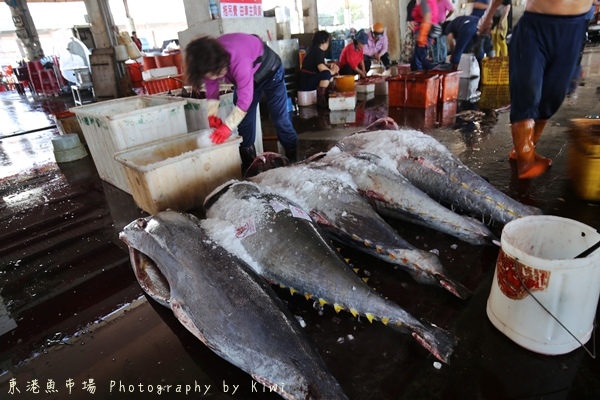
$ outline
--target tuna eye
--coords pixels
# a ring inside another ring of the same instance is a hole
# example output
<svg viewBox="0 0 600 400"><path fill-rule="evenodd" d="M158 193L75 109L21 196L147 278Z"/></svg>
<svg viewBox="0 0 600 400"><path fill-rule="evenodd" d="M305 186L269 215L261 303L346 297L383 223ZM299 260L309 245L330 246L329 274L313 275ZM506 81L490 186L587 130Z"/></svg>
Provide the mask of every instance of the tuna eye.
<svg viewBox="0 0 600 400"><path fill-rule="evenodd" d="M137 226L142 229L144 229L146 227L147 223L146 219L142 218L139 218L136 222Z"/></svg>

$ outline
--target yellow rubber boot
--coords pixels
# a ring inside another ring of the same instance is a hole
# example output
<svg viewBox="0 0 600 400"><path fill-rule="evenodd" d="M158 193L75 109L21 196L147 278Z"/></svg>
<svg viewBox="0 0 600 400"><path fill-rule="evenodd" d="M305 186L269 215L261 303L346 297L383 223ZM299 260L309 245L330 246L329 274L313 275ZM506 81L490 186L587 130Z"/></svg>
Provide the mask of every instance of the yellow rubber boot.
<svg viewBox="0 0 600 400"><path fill-rule="evenodd" d="M543 131L547 124L548 120L536 120L535 122L533 134L532 139L534 147L538 144L541 135ZM514 160L517 156L515 149L513 148L509 154L509 158Z"/></svg>
<svg viewBox="0 0 600 400"><path fill-rule="evenodd" d="M535 122L529 118L528 120L520 121L511 125L512 134L517 163L518 175L520 179L528 179L536 177L544 173L552 163L550 159L541 156L535 153L533 141Z"/></svg>

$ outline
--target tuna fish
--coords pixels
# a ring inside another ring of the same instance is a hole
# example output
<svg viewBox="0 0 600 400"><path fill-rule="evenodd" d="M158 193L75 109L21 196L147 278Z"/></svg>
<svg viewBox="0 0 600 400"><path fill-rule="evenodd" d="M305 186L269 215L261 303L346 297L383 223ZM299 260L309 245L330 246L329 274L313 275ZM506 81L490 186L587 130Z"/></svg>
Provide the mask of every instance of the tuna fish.
<svg viewBox="0 0 600 400"><path fill-rule="evenodd" d="M446 331L416 318L396 304L384 298L372 289L350 268L322 234L319 227L299 205L282 196L272 193L251 182L231 182L216 189L206 200L207 219L202 221L202 225L211 237L223 247L242 259L269 282L289 288L292 293L299 292L308 299L313 298L323 304L332 304L336 312L347 310L355 316L362 315L370 321L378 320L386 324L390 323L404 328L423 346L441 361L448 362L453 349L453 339Z"/></svg>
<svg viewBox="0 0 600 400"><path fill-rule="evenodd" d="M401 266L417 281L424 284L437 285L446 289L458 297L464 299L471 295L467 289L451 279L443 267L438 257L433 253L417 249L399 236L397 232L382 219L353 186L354 182L351 176L342 171L331 172L311 168L311 164L273 169L262 173L250 180L272 191L293 201L309 212L314 221L318 223L328 235L337 241L393 264Z"/></svg>
<svg viewBox="0 0 600 400"><path fill-rule="evenodd" d="M446 147L430 136L416 130L381 130L354 134L341 140L336 146L343 151L358 152L369 152L380 156L384 165L406 177L411 183L439 202L486 221L496 222L503 225L519 217L542 214L538 208L527 206L507 196L470 169L454 156L450 152Z"/></svg>
<svg viewBox="0 0 600 400"><path fill-rule="evenodd" d="M310 164L315 168L333 169L346 171L351 175L359 191L368 199L370 203L381 215L417 224L448 234L471 244L479 245L491 243L496 237L484 223L458 214L441 205L411 183L403 176L396 171L385 167L380 157L370 153L359 153L341 152L335 147L327 153L313 156Z"/></svg>
<svg viewBox="0 0 600 400"><path fill-rule="evenodd" d="M248 373L258 382L276 391L286 399L347 399L336 380L331 376L321 358L297 321L284 306L267 282L246 265L209 239L194 216L166 210L152 217L141 218L131 223L121 232L120 237L129 246L131 262L139 283L144 291L159 303L171 309L182 324L213 351L221 357Z"/></svg>

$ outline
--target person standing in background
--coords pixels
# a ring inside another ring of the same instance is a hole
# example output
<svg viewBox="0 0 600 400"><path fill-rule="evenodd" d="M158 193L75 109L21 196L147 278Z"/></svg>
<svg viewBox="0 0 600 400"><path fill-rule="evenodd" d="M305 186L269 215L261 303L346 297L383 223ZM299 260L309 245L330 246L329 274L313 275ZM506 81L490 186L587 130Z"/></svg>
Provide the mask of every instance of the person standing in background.
<svg viewBox="0 0 600 400"><path fill-rule="evenodd" d="M362 78L366 78L366 72L364 58L363 47L368 43L368 37L365 31L361 28L355 35L352 43L350 43L344 47L340 55L339 64L340 69L339 72L342 75L354 75L358 74Z"/></svg>
<svg viewBox="0 0 600 400"><path fill-rule="evenodd" d="M412 15L417 28L415 34L416 42L413 56L411 60L411 71L432 70L436 65L428 59L428 51L430 43L429 35L433 24L438 24L437 5L437 0L418 0L416 5L412 11Z"/></svg>
<svg viewBox="0 0 600 400"><path fill-rule="evenodd" d="M479 35L480 42L475 46L477 47L481 46L484 56L493 57L495 56L494 49L492 42L491 35L491 31L484 34L480 32ZM488 8L490 0L475 0L473 4L471 15L478 18L482 17ZM479 49L475 49L476 52L479 53Z"/></svg>
<svg viewBox="0 0 600 400"><path fill-rule="evenodd" d="M412 59L414 53L415 41L414 37L416 28L416 25L412 16L412 12L416 4L416 0L410 0L407 6L407 26L402 49L401 61L405 63L410 63Z"/></svg>
<svg viewBox="0 0 600 400"><path fill-rule="evenodd" d="M435 40L432 46L433 60L437 64L446 62L447 57L448 53L446 37L443 31ZM449 0L438 0L437 4L438 8L438 21L440 25L445 21L454 13L454 9L452 5Z"/></svg>
<svg viewBox="0 0 600 400"><path fill-rule="evenodd" d="M326 63L325 58L325 52L329 46L331 37L328 31L318 31L313 35L312 44L308 49L302 63L301 69L299 75L299 91L308 91L317 90L317 106L325 108L328 108L327 95L327 90L335 74L336 76L340 68L334 63Z"/></svg>
<svg viewBox="0 0 600 400"><path fill-rule="evenodd" d="M141 40L137 37L137 35L136 31L132 31L132 34L131 39L135 44L139 51L142 51L142 44Z"/></svg>
<svg viewBox="0 0 600 400"><path fill-rule="evenodd" d="M509 26L508 25L509 18L512 6L512 0L504 0L501 6L499 6L494 15L493 19L491 35L493 44L494 52L496 56L508 56L508 49L506 41Z"/></svg>
<svg viewBox="0 0 600 400"><path fill-rule="evenodd" d="M586 15L592 5L592 0L528 0L525 6L525 11L514 28L509 48L509 82L511 105L510 114L511 130L514 147L508 157L516 160L518 177L522 179L534 178L544 173L552 163L551 159L539 155L535 148L548 121L560 107L565 98L570 81L577 66L579 53L583 45L586 28L585 21ZM503 0L494 0L479 22L479 33L490 33L494 12L502 4Z"/></svg>
<svg viewBox="0 0 600 400"><path fill-rule="evenodd" d="M377 21L367 33L368 39L368 43L363 48L365 67L366 72L370 71L371 64L373 59L384 66L386 71L390 66L390 59L388 51L388 38L385 32L385 28L383 24Z"/></svg>

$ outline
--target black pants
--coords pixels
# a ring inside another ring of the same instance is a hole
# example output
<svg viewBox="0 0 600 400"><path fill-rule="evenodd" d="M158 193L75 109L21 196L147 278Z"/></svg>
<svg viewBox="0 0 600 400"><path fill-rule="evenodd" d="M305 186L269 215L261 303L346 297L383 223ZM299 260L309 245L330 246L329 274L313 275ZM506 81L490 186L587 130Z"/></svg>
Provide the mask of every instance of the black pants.
<svg viewBox="0 0 600 400"><path fill-rule="evenodd" d="M386 52L383 56L380 57L381 62L384 66L386 70L390 67L391 62L390 61L389 53ZM369 71L373 60L376 58L365 55L364 58L365 68L367 73Z"/></svg>

